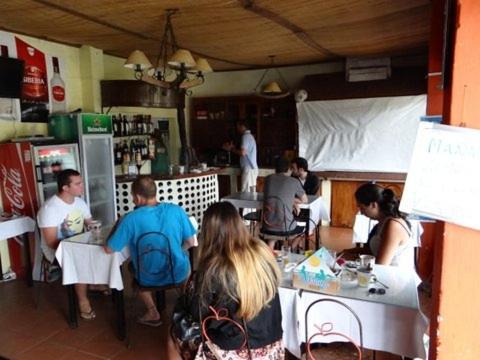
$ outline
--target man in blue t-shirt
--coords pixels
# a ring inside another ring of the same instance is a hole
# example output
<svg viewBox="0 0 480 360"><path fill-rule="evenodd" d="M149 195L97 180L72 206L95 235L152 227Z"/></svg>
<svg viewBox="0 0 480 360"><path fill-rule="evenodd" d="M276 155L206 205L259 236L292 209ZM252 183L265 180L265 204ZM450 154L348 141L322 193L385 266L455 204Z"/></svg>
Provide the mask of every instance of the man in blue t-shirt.
<svg viewBox="0 0 480 360"><path fill-rule="evenodd" d="M165 252L155 251L141 256L141 273L140 279L135 279L143 286L161 286L181 283L187 279L190 271L190 264L187 249L195 245L195 230L184 210L178 205L167 203L158 204L156 200L157 189L154 180L150 177L146 176L137 178L132 184L132 194L136 209L124 217L119 223L113 234L109 239L105 251L109 253L122 250L128 244L135 275L136 277L138 268L137 259L137 241L145 234L151 232L161 232L165 237L156 235L144 237L142 241L147 241L149 245L156 249L170 249L171 259L166 259ZM157 309L151 291L141 291L140 296L146 306L147 312L137 321L143 324L157 327L161 324L160 315ZM169 245L165 243L168 237Z"/></svg>

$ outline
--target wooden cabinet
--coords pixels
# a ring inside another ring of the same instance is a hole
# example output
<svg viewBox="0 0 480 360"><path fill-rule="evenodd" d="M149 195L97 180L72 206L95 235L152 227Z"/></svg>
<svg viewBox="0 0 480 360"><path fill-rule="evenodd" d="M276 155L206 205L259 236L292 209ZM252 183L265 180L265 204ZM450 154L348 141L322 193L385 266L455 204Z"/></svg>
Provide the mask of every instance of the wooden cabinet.
<svg viewBox="0 0 480 360"><path fill-rule="evenodd" d="M123 106L149 107L168 108L176 108L179 101L184 101L182 95L180 98L174 90L161 88L138 80L101 80L101 87L102 107Z"/></svg>
<svg viewBox="0 0 480 360"><path fill-rule="evenodd" d="M236 132L235 124L237 120L246 120L257 142L257 155L259 166L273 166L273 159L279 155L284 155L287 150L290 155L294 153L297 147L296 109L293 97L271 100L253 96L237 96L229 97L193 98L191 110L190 133L191 143L198 155L208 162L210 157L220 150L224 142L232 140L238 145L241 137ZM232 164L239 160L234 158Z"/></svg>
<svg viewBox="0 0 480 360"><path fill-rule="evenodd" d="M331 226L340 227L347 227L352 228L355 217L358 211L354 194L357 188L361 185L365 183L365 181L351 181L331 180ZM379 185L390 188L396 195L396 196L400 198L402 194L404 185L403 183L377 182Z"/></svg>

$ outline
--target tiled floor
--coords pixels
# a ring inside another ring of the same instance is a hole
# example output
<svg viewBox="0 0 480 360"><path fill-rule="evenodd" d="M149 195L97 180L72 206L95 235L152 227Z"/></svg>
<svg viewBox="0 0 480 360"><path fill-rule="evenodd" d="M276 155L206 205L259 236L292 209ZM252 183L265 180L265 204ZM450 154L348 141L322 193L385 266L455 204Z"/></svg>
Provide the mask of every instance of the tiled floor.
<svg viewBox="0 0 480 360"><path fill-rule="evenodd" d="M130 322L130 348L115 338L113 305L110 297L98 295L90 298L98 317L92 321L79 320L79 328L70 330L66 321L67 307L66 291L59 283L49 284L36 283L33 289L28 289L23 281L0 282L0 358L15 359L73 359L167 359L166 342L168 331L168 317L176 297L175 291L171 291L167 297L167 308L165 312L165 324L157 328L151 328ZM317 357L325 360L336 359L354 359L353 348L344 344L331 344L316 350ZM351 239L351 231L343 229L322 229L322 240L324 244L342 249ZM401 357L377 352L376 360L399 359ZM421 295L425 313L429 314L429 299ZM128 298L126 302L127 311L132 312ZM371 359L371 352L367 351L365 359ZM137 312L142 312L142 307L138 303ZM35 300L38 296L38 308Z"/></svg>

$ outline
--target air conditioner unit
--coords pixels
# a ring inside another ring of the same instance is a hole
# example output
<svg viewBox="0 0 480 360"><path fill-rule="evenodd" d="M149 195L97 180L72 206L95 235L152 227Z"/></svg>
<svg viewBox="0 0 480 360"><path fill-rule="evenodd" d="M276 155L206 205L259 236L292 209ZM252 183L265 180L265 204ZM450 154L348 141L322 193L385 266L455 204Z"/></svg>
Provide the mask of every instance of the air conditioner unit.
<svg viewBox="0 0 480 360"><path fill-rule="evenodd" d="M391 74L391 63L390 58L364 59L354 58L347 58L346 65L346 80L350 82L368 81L377 80L382 80L390 78Z"/></svg>

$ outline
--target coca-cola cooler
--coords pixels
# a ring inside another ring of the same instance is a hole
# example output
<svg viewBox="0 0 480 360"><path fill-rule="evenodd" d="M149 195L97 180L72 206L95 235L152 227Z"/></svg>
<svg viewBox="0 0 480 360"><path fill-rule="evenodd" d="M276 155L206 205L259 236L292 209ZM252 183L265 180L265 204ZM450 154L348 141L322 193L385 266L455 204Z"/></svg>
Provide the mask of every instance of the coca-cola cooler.
<svg viewBox="0 0 480 360"><path fill-rule="evenodd" d="M77 144L50 144L32 139L22 139L24 141L0 144L0 177L2 182L1 191L2 206L5 211L18 215L25 215L35 219L39 208L43 202L57 192L55 173L63 169L71 168L80 171L80 164L78 148ZM20 277L25 274L25 268L22 261L22 244L12 239L8 243L11 266L12 270ZM32 247L31 252L34 262L34 270L33 279L38 280L39 266L41 259L41 254L37 233L37 240L31 242Z"/></svg>

